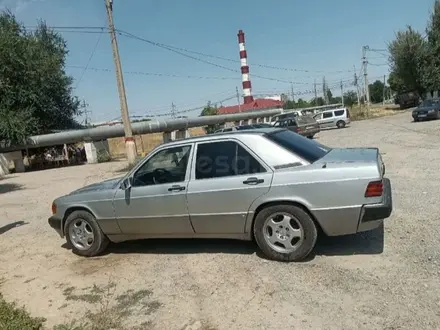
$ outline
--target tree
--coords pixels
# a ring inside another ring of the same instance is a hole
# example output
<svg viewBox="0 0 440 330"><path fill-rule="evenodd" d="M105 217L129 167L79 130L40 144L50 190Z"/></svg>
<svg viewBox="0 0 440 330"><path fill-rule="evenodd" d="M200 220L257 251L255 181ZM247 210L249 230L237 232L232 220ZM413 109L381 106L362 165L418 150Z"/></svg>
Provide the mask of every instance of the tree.
<svg viewBox="0 0 440 330"><path fill-rule="evenodd" d="M334 103L332 102L333 100L333 95L330 89L328 88L327 87L326 94L328 103L330 104Z"/></svg>
<svg viewBox="0 0 440 330"><path fill-rule="evenodd" d="M389 43L388 47L389 53L390 77L389 81L391 89L399 93L410 91L416 91L421 94L425 91L424 80L424 69L428 54L427 49L427 43L419 32L414 30L411 26L407 26L406 30L398 31L396 35L396 39Z"/></svg>
<svg viewBox="0 0 440 330"><path fill-rule="evenodd" d="M22 143L25 138L31 135L48 133L54 130L59 130L75 128L80 125L73 119L81 113L80 101L72 95L72 78L66 75L64 69L66 57L68 53L66 43L60 35L49 29L43 21L39 22L34 32L27 31L11 12L1 12L0 17L0 138L4 145L9 144Z"/></svg>
<svg viewBox="0 0 440 330"><path fill-rule="evenodd" d="M283 109L295 109L296 107L296 106L295 102L291 100L286 100L288 101L285 101L283 105Z"/></svg>
<svg viewBox="0 0 440 330"><path fill-rule="evenodd" d="M377 79L374 83L370 84L369 85L370 99L372 103L379 103L383 101L384 89L386 89L386 87L382 81L378 80Z"/></svg>
<svg viewBox="0 0 440 330"><path fill-rule="evenodd" d="M355 104L357 103L357 94L355 91L349 90L344 93L344 104L349 107L351 107Z"/></svg>
<svg viewBox="0 0 440 330"><path fill-rule="evenodd" d="M323 106L325 103L324 99L322 98L324 97L319 97L311 99L310 104L310 106Z"/></svg>
<svg viewBox="0 0 440 330"><path fill-rule="evenodd" d="M200 116L210 116L217 115L217 107L212 105L211 102L208 102L201 112ZM205 127L205 131L207 134L211 134L213 133L220 128L220 125L218 124L214 124L216 125L209 125Z"/></svg>
<svg viewBox="0 0 440 330"><path fill-rule="evenodd" d="M426 28L427 40L427 55L424 62L424 85L427 91L432 91L440 89L440 60L439 56L440 52L440 1L436 0L434 4L434 8L429 20L427 30Z"/></svg>

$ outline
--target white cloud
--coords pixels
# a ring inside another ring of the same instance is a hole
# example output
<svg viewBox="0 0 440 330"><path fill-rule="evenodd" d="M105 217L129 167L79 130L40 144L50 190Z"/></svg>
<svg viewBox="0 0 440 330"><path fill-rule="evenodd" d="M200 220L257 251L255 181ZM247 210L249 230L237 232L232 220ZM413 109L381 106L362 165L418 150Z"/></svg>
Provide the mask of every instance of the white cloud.
<svg viewBox="0 0 440 330"><path fill-rule="evenodd" d="M26 9L27 6L32 3L37 2L43 2L47 0L0 0L0 8L1 10L5 9L9 9L14 13L18 13Z"/></svg>

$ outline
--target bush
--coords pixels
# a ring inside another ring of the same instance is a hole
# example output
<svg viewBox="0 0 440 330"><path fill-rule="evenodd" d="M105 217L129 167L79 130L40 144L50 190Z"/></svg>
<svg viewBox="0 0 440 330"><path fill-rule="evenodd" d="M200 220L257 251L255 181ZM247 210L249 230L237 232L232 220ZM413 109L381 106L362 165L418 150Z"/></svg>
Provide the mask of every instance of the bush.
<svg viewBox="0 0 440 330"><path fill-rule="evenodd" d="M9 303L5 301L1 293L0 294L0 330L42 330L45 319L43 318L35 318L31 316L25 309L21 307L17 307L16 303Z"/></svg>
<svg viewBox="0 0 440 330"><path fill-rule="evenodd" d="M97 154L97 159L98 163L101 163L108 162L112 160L112 158L109 152L104 150L105 151L99 151Z"/></svg>

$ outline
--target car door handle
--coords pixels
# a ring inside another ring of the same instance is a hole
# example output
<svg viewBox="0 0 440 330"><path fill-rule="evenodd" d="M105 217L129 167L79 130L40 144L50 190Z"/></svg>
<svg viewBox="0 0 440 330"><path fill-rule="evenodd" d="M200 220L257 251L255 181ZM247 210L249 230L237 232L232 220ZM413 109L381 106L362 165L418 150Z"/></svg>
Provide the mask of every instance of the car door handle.
<svg viewBox="0 0 440 330"><path fill-rule="evenodd" d="M185 190L185 187L183 186L178 185L175 185L171 186L169 189L168 187L168 191L181 191Z"/></svg>
<svg viewBox="0 0 440 330"><path fill-rule="evenodd" d="M243 180L243 184L250 184L248 185L255 184L259 184L264 182L264 179L259 179L255 177L251 177L249 178L244 181Z"/></svg>

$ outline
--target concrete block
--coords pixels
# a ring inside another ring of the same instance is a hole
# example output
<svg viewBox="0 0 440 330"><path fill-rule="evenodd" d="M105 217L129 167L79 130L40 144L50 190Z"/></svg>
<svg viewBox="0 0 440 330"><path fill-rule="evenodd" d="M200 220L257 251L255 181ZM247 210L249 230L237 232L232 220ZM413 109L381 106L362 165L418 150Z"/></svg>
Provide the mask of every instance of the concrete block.
<svg viewBox="0 0 440 330"><path fill-rule="evenodd" d="M85 142L84 145L85 150L86 154L87 162L92 164L93 163L98 163L98 158L100 153L105 153L109 154L109 145L107 140L102 140L104 141L89 142Z"/></svg>

